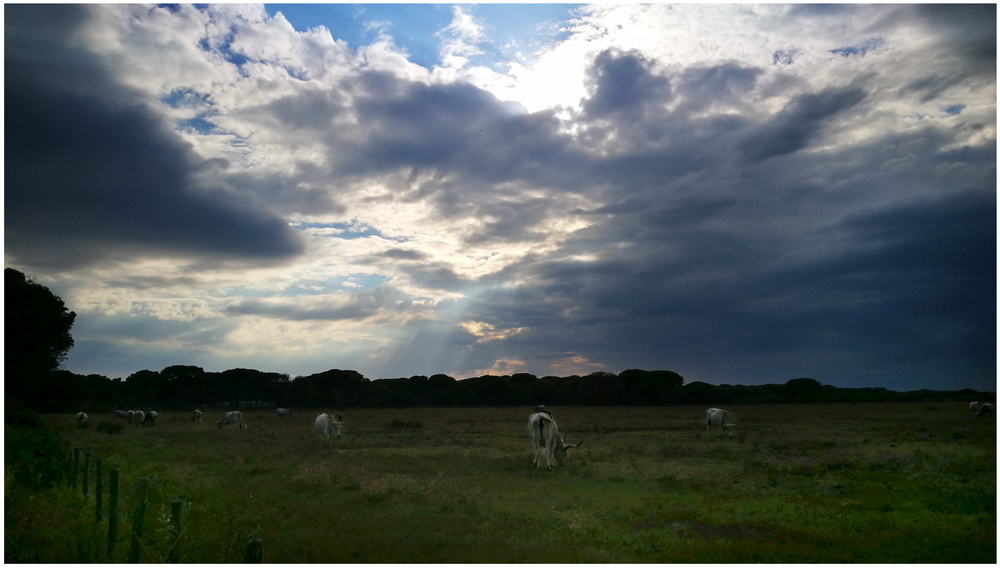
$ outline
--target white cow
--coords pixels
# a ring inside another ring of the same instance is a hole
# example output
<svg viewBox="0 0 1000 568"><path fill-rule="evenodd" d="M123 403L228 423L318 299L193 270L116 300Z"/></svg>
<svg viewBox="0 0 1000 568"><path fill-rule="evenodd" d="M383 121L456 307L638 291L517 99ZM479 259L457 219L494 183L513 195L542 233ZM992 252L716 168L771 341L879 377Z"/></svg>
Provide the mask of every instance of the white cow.
<svg viewBox="0 0 1000 568"><path fill-rule="evenodd" d="M977 412L976 416L992 416L994 413L994 407L991 403L984 402L982 404Z"/></svg>
<svg viewBox="0 0 1000 568"><path fill-rule="evenodd" d="M199 409L195 409L193 412L192 419L193 422L200 422L202 418L202 413Z"/></svg>
<svg viewBox="0 0 1000 568"><path fill-rule="evenodd" d="M314 427L319 434L324 436L328 439L332 439L335 434L338 438L342 436L341 427L344 422L340 415L332 415L324 413L317 416Z"/></svg>
<svg viewBox="0 0 1000 568"><path fill-rule="evenodd" d="M125 417L128 424L133 424L135 411L131 410L129 410L125 413Z"/></svg>
<svg viewBox="0 0 1000 568"><path fill-rule="evenodd" d="M240 430L244 429L245 425L242 421L242 415L240 411L236 410L234 411L227 412L221 420L217 422L217 426L221 429L223 426L231 424L237 424Z"/></svg>
<svg viewBox="0 0 1000 568"><path fill-rule="evenodd" d="M142 410L138 410L133 412L132 419L132 425L137 428L141 427L145 419L145 414Z"/></svg>
<svg viewBox="0 0 1000 568"><path fill-rule="evenodd" d="M559 434L557 425L549 412L541 411L530 415L527 426L534 449L534 462L536 469L540 469L541 461L538 453L543 450L548 469L552 468L553 458L560 465L562 465L568 449L578 447L583 440L573 445L567 445Z"/></svg>
<svg viewBox="0 0 1000 568"><path fill-rule="evenodd" d="M710 408L706 410L707 418L707 430L710 439L713 426L722 430L731 437L733 436L732 430L736 425L732 420L727 410L716 408Z"/></svg>
<svg viewBox="0 0 1000 568"><path fill-rule="evenodd" d="M983 401L975 401L970 403L969 407L971 412L977 415L982 405L987 404Z"/></svg>
<svg viewBox="0 0 1000 568"><path fill-rule="evenodd" d="M287 408L276 408L276 414L280 417L290 418L294 416L293 415L292 410Z"/></svg>
<svg viewBox="0 0 1000 568"><path fill-rule="evenodd" d="M144 423L148 423L151 426L155 426L155 423L158 417L158 412L151 410L145 415Z"/></svg>
<svg viewBox="0 0 1000 568"><path fill-rule="evenodd" d="M88 423L88 416L84 412L80 412L75 415L75 421L78 428L85 428Z"/></svg>

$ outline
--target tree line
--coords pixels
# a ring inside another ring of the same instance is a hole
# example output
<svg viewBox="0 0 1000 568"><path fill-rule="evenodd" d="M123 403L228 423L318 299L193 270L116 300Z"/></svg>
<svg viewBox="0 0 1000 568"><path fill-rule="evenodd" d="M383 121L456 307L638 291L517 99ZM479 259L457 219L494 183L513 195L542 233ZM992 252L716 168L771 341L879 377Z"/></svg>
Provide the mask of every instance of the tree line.
<svg viewBox="0 0 1000 568"><path fill-rule="evenodd" d="M582 376L537 376L527 373L500 376L488 375L459 380L443 374L372 380L355 371L335 369L293 378L286 374L248 369L232 369L221 372L208 372L197 366L175 365L159 371L141 370L122 380L96 375L80 375L62 369L48 373L36 384L41 394L33 408L44 412L109 411L120 408L175 410L235 405L242 401L264 401L276 407L342 409L353 408L461 406L524 406L542 404L557 406L611 406L687 404L700 405L844 402L906 402L992 399L994 395L969 389L954 391L925 390L898 392L882 388L842 388L823 384L812 378L796 378L780 384L750 385L713 385L698 381L685 384L682 376L674 372L631 369L619 373L597 372Z"/></svg>
<svg viewBox="0 0 1000 568"><path fill-rule="evenodd" d="M676 371L631 369L616 373L600 371L583 376L537 376L526 372L500 376L488 375L459 380L444 374L372 380L355 371L335 369L293 378L287 374L239 368L214 373L192 365L171 365L159 371L141 370L123 380L94 374L82 375L58 368L73 343L70 331L76 314L68 310L60 298L10 267L5 270L5 406L9 417L23 407L46 412L108 411L120 408L174 410L260 400L279 407L322 408L444 406L549 405L637 405L820 402L874 402L956 400L993 400L996 395L973 390L896 392L883 388L838 388L810 378L795 378L781 384L751 385L713 385L698 381L687 384Z"/></svg>

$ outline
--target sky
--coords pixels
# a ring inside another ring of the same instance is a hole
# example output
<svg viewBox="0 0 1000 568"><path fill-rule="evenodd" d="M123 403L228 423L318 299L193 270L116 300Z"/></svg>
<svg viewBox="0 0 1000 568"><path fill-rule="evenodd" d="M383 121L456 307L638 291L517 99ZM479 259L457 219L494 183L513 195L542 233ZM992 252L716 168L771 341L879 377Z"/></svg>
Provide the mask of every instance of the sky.
<svg viewBox="0 0 1000 568"><path fill-rule="evenodd" d="M66 370L117 377L183 363L216 372L238 367L301 376L336 368L355 370L372 379L443 373L459 378L527 372L540 376L665 369L711 384L768 384L806 376L838 387L884 387L896 390L996 389L996 5L602 4L23 5L5 3L5 262L59 295L77 315Z"/></svg>

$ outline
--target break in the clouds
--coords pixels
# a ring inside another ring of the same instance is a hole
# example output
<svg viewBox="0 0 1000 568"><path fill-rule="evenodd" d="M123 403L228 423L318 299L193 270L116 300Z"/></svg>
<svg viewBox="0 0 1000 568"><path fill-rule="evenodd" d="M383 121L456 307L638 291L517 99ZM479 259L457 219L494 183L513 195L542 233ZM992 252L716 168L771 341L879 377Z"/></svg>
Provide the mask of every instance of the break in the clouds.
<svg viewBox="0 0 1000 568"><path fill-rule="evenodd" d="M996 6L852 5L252 6L5 5L5 261L59 294L78 315L67 369L116 376L183 363L218 371L241 366L296 375L347 367L373 378L445 372L459 378L490 373L572 374L637 368L674 370L693 382L759 384L806 376L840 386L883 386L895 389L996 388Z"/></svg>

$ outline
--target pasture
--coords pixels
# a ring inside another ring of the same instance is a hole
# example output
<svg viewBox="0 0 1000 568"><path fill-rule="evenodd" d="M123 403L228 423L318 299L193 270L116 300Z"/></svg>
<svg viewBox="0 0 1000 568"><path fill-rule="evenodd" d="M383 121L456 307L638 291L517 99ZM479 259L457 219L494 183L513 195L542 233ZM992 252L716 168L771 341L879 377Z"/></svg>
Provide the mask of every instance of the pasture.
<svg viewBox="0 0 1000 568"><path fill-rule="evenodd" d="M526 422L532 408L347 409L339 412L346 420L343 439L325 440L312 431L317 411L297 409L293 418L280 418L271 411L244 411L245 430L216 428L221 412L207 412L202 423L192 423L189 413L161 412L157 426L108 435L93 426L111 415L92 415L89 429L74 429L71 415L43 415L43 422L123 471L123 494L139 475L155 483L144 535L143 562L164 562L163 532L170 498L184 496L183 562L240 562L247 537L264 538L264 562L370 563L743 563L747 562L996 563L996 422L971 416L967 403L759 405L727 406L737 423L738 438L707 439L703 406L550 408L567 443L584 442L552 471L534 469ZM6 543L34 553L41 562L102 561L92 535L93 513L73 513L68 503L82 498L57 489L33 496L21 495L6 488ZM55 515L47 530L26 529L24 514L34 506Z"/></svg>

